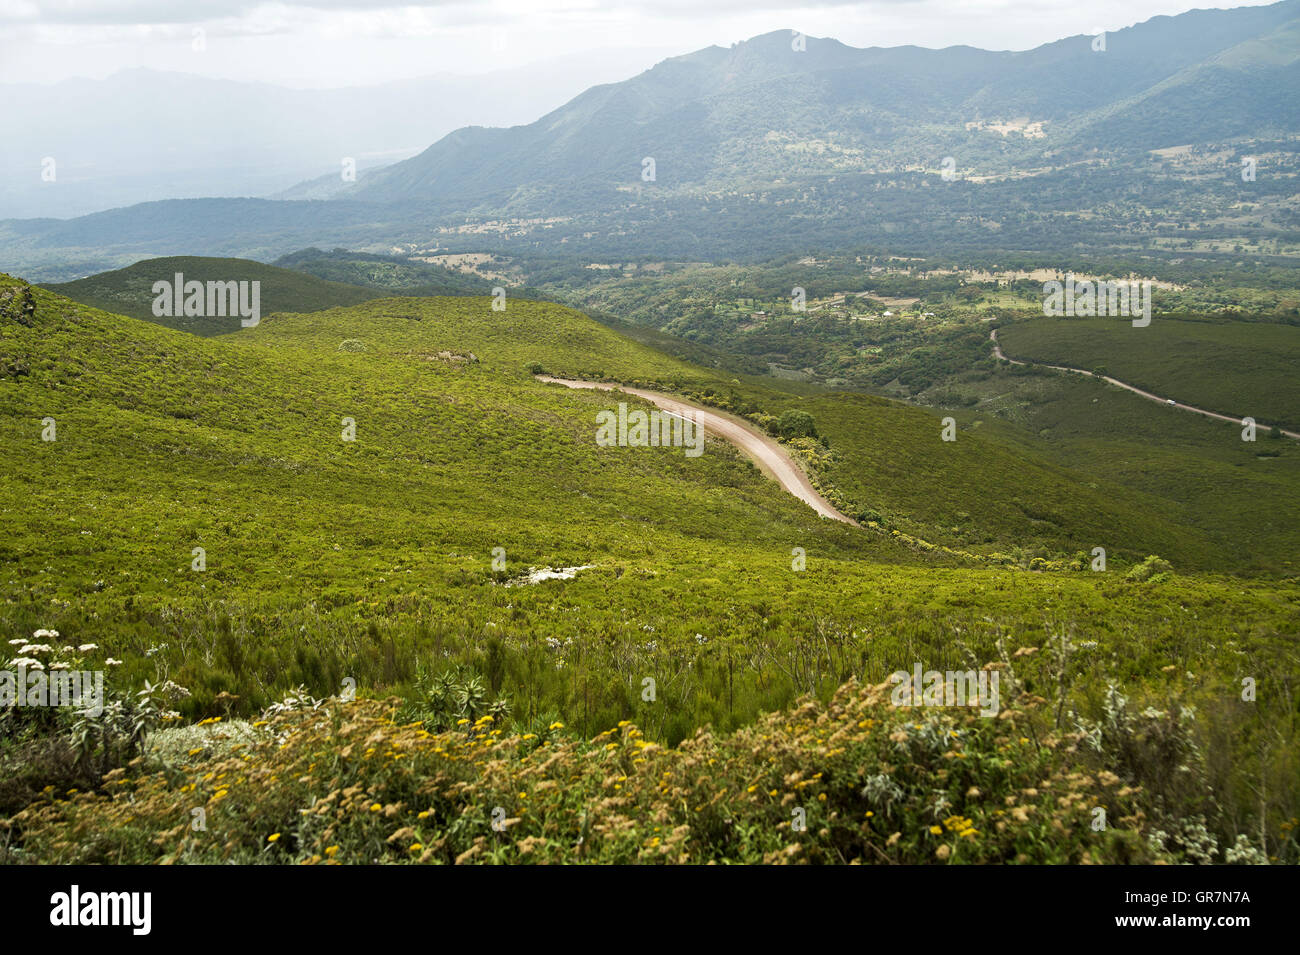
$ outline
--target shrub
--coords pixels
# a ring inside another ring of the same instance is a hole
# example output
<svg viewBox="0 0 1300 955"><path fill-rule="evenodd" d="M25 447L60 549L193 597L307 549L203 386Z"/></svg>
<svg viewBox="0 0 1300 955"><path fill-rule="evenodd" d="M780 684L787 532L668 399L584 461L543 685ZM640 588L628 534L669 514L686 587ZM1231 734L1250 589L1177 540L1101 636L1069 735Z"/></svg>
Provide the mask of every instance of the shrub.
<svg viewBox="0 0 1300 955"><path fill-rule="evenodd" d="M1169 562L1156 555L1150 555L1145 560L1131 568L1126 576L1128 580L1136 582L1146 582L1162 574L1172 574L1173 568Z"/></svg>
<svg viewBox="0 0 1300 955"><path fill-rule="evenodd" d="M729 735L701 728L674 749L651 742L628 720L588 741L567 734L560 722L511 735L490 712L433 733L396 700L327 701L275 710L257 722L254 742L195 748L165 767L142 765L109 773L102 792L47 796L11 819L10 860L28 862L541 862L835 862L930 863L1166 861L1171 858L1143 826L1137 792L1114 774L1070 772L1082 734L1043 733L1032 728L1043 701L1027 693L1005 702L999 719L986 719L967 707L914 709L892 705L893 683L866 687L850 680L825 705L809 698ZM1097 836L1090 827L1092 807L1103 804L1130 823ZM205 807L207 830L195 833L186 823L194 806ZM439 723L456 711L461 694L434 692L453 705L439 712Z"/></svg>
<svg viewBox="0 0 1300 955"><path fill-rule="evenodd" d="M777 436L787 438L810 437L817 438L817 432L813 415L800 410L790 410L782 413L775 423L773 430Z"/></svg>
<svg viewBox="0 0 1300 955"><path fill-rule="evenodd" d="M115 672L119 662L110 657L95 660L102 653L96 644L64 645L57 630L37 629L29 640L20 638L9 641L18 655L7 662L6 669L26 668L28 674L91 670L103 673L102 699L80 701L85 705L14 706L12 697L0 707L0 743L5 744L0 757L0 777L7 781L0 788L0 812L13 811L29 801L39 789L55 787L93 788L106 772L124 766L146 750L149 736L164 723L179 720L179 713L166 708L189 696L189 691L164 677L132 693Z"/></svg>

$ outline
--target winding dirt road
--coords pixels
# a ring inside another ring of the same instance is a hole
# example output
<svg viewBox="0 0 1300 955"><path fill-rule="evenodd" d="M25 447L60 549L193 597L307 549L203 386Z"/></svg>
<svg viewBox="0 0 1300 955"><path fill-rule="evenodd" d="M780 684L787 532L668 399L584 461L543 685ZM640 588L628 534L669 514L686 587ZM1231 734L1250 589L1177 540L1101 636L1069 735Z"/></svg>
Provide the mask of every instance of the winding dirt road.
<svg viewBox="0 0 1300 955"><path fill-rule="evenodd" d="M840 512L816 491L803 470L777 441L748 424L715 411L689 403L677 398L642 389L610 383L564 379L539 374L537 380L576 389L589 389L620 392L645 399L666 412L692 418L710 434L722 438L742 451L788 492L808 504L822 516L859 527L855 521Z"/></svg>
<svg viewBox="0 0 1300 955"><path fill-rule="evenodd" d="M1132 385L1109 376L1099 375L1083 369L1037 362L1012 359L1003 352L997 340L995 328L989 332L995 357L1016 365L1030 365L1075 373L1103 380L1111 384L1168 407L1173 407L1199 414L1206 417L1240 425L1240 419L1163 398ZM1281 433L1289 437L1300 439L1300 433L1280 429Z"/></svg>

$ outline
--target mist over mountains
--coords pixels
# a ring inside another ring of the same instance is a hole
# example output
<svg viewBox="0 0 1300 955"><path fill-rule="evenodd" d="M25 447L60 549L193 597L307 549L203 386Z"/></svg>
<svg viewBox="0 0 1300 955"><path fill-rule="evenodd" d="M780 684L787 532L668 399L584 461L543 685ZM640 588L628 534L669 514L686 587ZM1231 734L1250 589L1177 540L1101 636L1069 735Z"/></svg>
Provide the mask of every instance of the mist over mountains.
<svg viewBox="0 0 1300 955"><path fill-rule="evenodd" d="M74 79L52 84L0 84L0 100L5 103L6 134L0 138L0 217L77 216L141 202L175 198L267 196L328 171L337 180L345 156L361 169L410 157L451 131L472 122L506 126L530 121L595 82L624 78L634 72L635 55L624 51L601 51L472 75L431 71L429 76L368 86L302 89L140 68L124 70L102 80ZM41 180L41 161L47 156L57 160L56 182Z"/></svg>

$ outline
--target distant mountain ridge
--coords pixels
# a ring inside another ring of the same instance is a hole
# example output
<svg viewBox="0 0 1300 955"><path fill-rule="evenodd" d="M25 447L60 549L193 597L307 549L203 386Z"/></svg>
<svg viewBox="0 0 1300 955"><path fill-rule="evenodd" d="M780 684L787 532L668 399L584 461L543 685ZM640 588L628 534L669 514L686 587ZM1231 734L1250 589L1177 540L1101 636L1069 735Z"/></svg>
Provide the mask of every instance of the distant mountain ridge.
<svg viewBox="0 0 1300 955"><path fill-rule="evenodd" d="M530 124L505 128L460 127L406 161L360 172L353 183L333 173L281 193L297 200L201 199L153 202L70 220L0 220L0 259L42 280L73 278L163 253L270 259L308 246L427 256L432 252L581 256L600 261L757 259L821 249L869 249L914 255L1016 252L1075 255L1096 250L1220 255L1249 246L1283 252L1300 232L1293 201L1300 170L1300 0L1268 6L1196 11L1151 20L1098 38L1077 35L1024 52L906 47L857 49L836 41L780 31L671 58L626 81L594 86ZM1242 179L1242 162L1260 165L1258 178Z"/></svg>
<svg viewBox="0 0 1300 955"><path fill-rule="evenodd" d="M655 159L655 182L666 189L919 165L936 168L949 149L960 166L1004 171L1011 162L1078 157L1100 144L1131 152L1239 136L1295 132L1300 123L1300 2L1289 0L1266 7L1200 11L1156 19L1104 36L1104 51L1088 35L1068 38L1019 54L962 47L931 51L913 47L855 49L830 38L799 38L791 31L770 32L727 49L712 47L668 60L625 82L595 87L529 125L506 129L464 128L449 134L415 157L365 174L354 188L337 190L350 198L373 201L456 200L472 204L579 182L636 185L646 156ZM999 133L980 125L1017 122L1042 128Z"/></svg>

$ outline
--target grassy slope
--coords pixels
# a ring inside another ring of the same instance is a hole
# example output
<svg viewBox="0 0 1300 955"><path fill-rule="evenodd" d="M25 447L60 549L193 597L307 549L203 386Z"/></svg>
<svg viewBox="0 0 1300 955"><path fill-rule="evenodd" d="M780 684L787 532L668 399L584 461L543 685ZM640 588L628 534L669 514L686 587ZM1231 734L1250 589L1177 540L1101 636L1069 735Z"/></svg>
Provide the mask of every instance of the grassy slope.
<svg viewBox="0 0 1300 955"><path fill-rule="evenodd" d="M1149 512L1196 533L1200 540L1194 551L1183 552L1183 559L1206 569L1288 576L1296 574L1297 529L1300 525L1300 450L1292 440L1270 440L1261 432L1256 443L1240 441L1241 427L1157 405L1126 391L1075 375L1055 373L1026 380L1033 383L1018 393L1020 427L1005 426L1007 435L1081 474L1098 475L1147 502Z"/></svg>
<svg viewBox="0 0 1300 955"><path fill-rule="evenodd" d="M673 381L686 390L706 387L712 374L637 345L560 306L515 302L506 313L491 313L486 299L380 300L355 308L273 318L234 337L202 340L41 295L36 328L5 327L5 351L24 357L32 374L3 382L6 496L25 505L8 510L5 562L28 569L7 586L39 603L86 600L107 609L235 602L301 604L305 591L318 607L390 608L485 580L492 547L505 547L512 571L531 565L597 563L599 569L568 588L602 590L632 572L641 582L624 590L661 624L690 636L716 616L717 600L736 599L733 574L752 584L754 605L777 599L786 613L857 611L865 602L847 595L890 593L889 572L862 562L952 564L816 518L723 445L693 461L671 451L595 448L594 417L611 399L539 384L524 370L530 360L569 374ZM788 404L810 400L862 483L890 489L890 510L929 506L945 518L980 486L993 493L975 505L994 509L1013 480L1022 500L1055 500L1069 509L1067 475L970 432L953 445L939 442L933 416L871 399L785 397ZM1077 549L1090 549L1095 534L1069 526L1070 517L1116 525L1138 554L1178 535L1176 528L1078 489L1086 506L1054 515ZM993 592L1011 580L1064 589L1086 603L1099 584L1089 576L1008 574L988 578ZM1017 511L985 523L1010 540L1025 517ZM805 577L789 573L789 551L804 546L813 562ZM476 354L478 364L453 365L436 357L443 350ZM58 442L40 442L41 418L57 418ZM194 546L207 549L207 573L187 570ZM339 440L344 416L356 419L357 442ZM959 589L967 569L933 572ZM337 349L344 338L366 343L360 354ZM866 437L851 446L847 435L854 423ZM678 588L670 606L649 609ZM759 596L774 583L779 597Z"/></svg>
<svg viewBox="0 0 1300 955"><path fill-rule="evenodd" d="M1184 569L1287 576L1295 573L1296 526L1300 526L1300 451L1287 441L1240 442L1237 427L1163 409L1122 390L1071 375L1001 367L957 387L978 400L976 407L926 410L872 396L828 391L820 386L746 377L730 383L667 382L678 390L714 389L714 399L738 407L757 406L774 413L796 408L812 413L831 450L815 454L829 494L849 513L937 545L1024 564L1033 557L1067 560L1100 545L1125 564L1156 552ZM951 414L959 424L956 442L941 442L942 418Z"/></svg>
<svg viewBox="0 0 1300 955"><path fill-rule="evenodd" d="M845 448L840 464L828 470L831 481L906 532L934 541L981 552L1044 548L1054 553L1072 554L1104 545L1113 556L1132 561L1153 552L1168 555L1183 565L1204 565L1206 543L1194 528L1182 527L1170 520L1167 502L1153 502L1112 480L1082 481L1082 475L1046 460L1039 449L1015 444L1008 433L981 415L953 411L958 424L957 441L942 442L940 415L921 414L895 402L855 395L836 395L810 401L806 404L834 445Z"/></svg>
<svg viewBox="0 0 1300 955"><path fill-rule="evenodd" d="M155 317L152 310L154 283L161 280L171 282L177 272L183 273L187 281L261 281L261 311L263 316L282 311L310 311L340 305L356 304L385 294L372 289L322 279L299 271L272 266L246 259L176 256L143 260L123 269L102 273L70 282L46 286L53 292L89 306L204 335L220 334L240 330L239 318Z"/></svg>
<svg viewBox="0 0 1300 955"><path fill-rule="evenodd" d="M1009 357L1090 369L1104 366L1109 375L1164 397L1233 416L1253 416L1260 424L1300 425L1300 383L1294 371L1300 366L1300 327L1257 322L1195 321L1158 317L1147 328L1133 328L1129 321L1104 318L1041 319L1010 325L999 331L999 339Z"/></svg>
<svg viewBox="0 0 1300 955"><path fill-rule="evenodd" d="M1035 646L1063 633L1090 644L1072 664L1073 701L1097 713L1107 679L1159 700L1172 693L1214 707L1231 698L1242 673L1276 681L1295 668L1296 586L1184 575L1138 584L1117 573L1041 573L961 563L897 545L885 537L820 520L724 446L692 461L670 450L600 449L593 445L595 414L610 398L538 384L524 368L535 360L560 373L676 382L684 391L727 387L708 372L638 345L563 307L520 301L495 314L485 299L390 299L309 314L279 315L236 335L204 340L37 292L36 325L0 324L0 351L29 373L0 380L0 619L12 634L52 625L71 643L94 642L126 661L121 680L166 674L195 692L183 709L191 717L220 711L216 693L236 692L240 709L254 709L301 681L323 695L351 675L364 696L409 686L421 664L474 666L510 697L519 726L544 725L557 714L585 736L632 717L653 738L675 743L704 723L733 728L808 691L825 698L851 675L874 681L917 660L942 670L992 658L998 638ZM937 441L935 418L920 410L838 397L802 399L746 386L751 396L792 404L812 400L833 441L879 449L862 467L900 467L898 511L924 496L925 483L973 468L1019 480L1027 501L1066 475L972 429L953 446ZM506 589L489 567L493 547L505 547L511 575L531 565L596 565L572 581ZM1260 710L1239 714L1228 746L1257 737L1280 714L1272 695ZM340 441L342 417L356 418L357 442ZM808 570L791 570L791 547L807 549ZM659 680L656 703L639 696L647 674ZM46 415L57 420L58 441L39 440ZM188 569L195 546L206 548L207 571ZM442 351L475 354L477 363L447 363ZM364 342L365 352L339 351L345 338ZM1152 533L1174 533L1152 516Z"/></svg>

